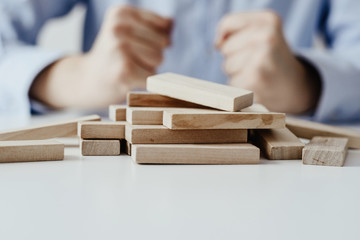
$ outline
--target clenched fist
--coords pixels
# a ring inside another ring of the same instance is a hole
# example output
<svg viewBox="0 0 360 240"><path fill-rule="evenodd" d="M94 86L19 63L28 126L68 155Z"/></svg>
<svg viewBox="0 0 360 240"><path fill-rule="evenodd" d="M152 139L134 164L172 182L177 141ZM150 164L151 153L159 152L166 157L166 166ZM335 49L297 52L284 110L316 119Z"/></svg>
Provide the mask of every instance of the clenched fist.
<svg viewBox="0 0 360 240"><path fill-rule="evenodd" d="M82 108L92 108L105 107L113 103L118 103L125 100L126 94L129 90L145 87L146 77L153 74L162 61L163 51L170 43L170 34L172 26L172 20L147 11L128 6L117 6L108 10L99 33L91 50L85 54L63 58L56 62L41 73L32 85L30 92L31 96L55 108L77 107Z"/></svg>
<svg viewBox="0 0 360 240"><path fill-rule="evenodd" d="M224 56L225 60L223 67L225 72L229 77L229 84L254 91L256 102L264 104L269 110L296 114L300 114L312 109L315 106L318 99L320 88L320 81L310 66L296 58L287 44L282 31L282 25L281 20L277 14L270 11L261 11L257 12L232 13L224 17L219 24L217 34L216 45L220 50Z"/></svg>

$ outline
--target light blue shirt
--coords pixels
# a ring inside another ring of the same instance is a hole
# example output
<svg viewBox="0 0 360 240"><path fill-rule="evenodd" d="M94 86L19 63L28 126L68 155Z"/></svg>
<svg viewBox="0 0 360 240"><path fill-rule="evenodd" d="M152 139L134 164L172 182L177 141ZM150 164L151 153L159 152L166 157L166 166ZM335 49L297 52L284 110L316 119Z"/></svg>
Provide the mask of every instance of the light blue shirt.
<svg viewBox="0 0 360 240"><path fill-rule="evenodd" d="M215 82L226 83L227 79L221 69L223 58L215 49L213 44L217 25L220 19L229 12L243 11L259 9L272 9L278 13L283 20L283 28L286 39L296 55L304 57L316 67L321 76L323 88L319 103L313 116L314 120L321 121L339 121L360 120L360 1L356 0L177 0L90 0L86 1L68 0L0 0L0 115L11 114L18 116L26 116L30 114L30 101L28 97L28 90L37 73L65 54L61 52L46 51L36 46L36 40L40 29L47 20L67 14L76 4L81 3L85 5L87 9L84 31L83 50L88 51L91 47L101 26L105 13L109 6L122 3L129 3L155 12L162 15L173 17L175 22L172 37L172 46L166 50L164 63L159 67L158 72L168 71L188 75ZM319 34L324 37L327 47L326 51L314 48L313 43L314 36Z"/></svg>

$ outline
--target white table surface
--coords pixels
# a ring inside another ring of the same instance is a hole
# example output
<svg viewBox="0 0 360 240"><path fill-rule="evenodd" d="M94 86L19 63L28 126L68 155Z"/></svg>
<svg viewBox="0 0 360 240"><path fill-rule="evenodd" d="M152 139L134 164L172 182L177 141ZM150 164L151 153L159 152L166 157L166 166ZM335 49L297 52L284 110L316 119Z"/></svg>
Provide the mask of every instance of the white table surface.
<svg viewBox="0 0 360 240"><path fill-rule="evenodd" d="M302 165L301 160L279 161L262 160L260 165L137 165L126 155L114 157L82 157L74 139L62 139L67 144L64 161L0 164L0 240L15 239L88 239L255 239L360 239L360 150L350 150L344 167L326 167Z"/></svg>

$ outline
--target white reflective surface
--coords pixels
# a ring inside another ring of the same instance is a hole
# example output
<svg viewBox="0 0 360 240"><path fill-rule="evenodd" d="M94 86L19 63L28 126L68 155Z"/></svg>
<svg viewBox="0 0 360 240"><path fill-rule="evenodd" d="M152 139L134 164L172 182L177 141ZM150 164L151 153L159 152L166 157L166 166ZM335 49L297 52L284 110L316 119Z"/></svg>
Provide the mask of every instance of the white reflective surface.
<svg viewBox="0 0 360 240"><path fill-rule="evenodd" d="M360 151L350 151L344 167L323 167L302 165L300 161L272 161L262 160L260 165L203 166L159 165L136 165L129 156L107 157L82 157L74 139L63 139L67 145L65 161L4 164L0 164L0 239L95 239L267 239L360 239Z"/></svg>

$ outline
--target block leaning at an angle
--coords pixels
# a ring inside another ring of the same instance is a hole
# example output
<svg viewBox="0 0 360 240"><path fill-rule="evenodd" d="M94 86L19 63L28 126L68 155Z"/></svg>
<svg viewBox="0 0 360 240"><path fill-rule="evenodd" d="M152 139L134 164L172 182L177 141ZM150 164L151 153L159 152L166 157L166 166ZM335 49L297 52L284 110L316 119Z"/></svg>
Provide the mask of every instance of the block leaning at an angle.
<svg viewBox="0 0 360 240"><path fill-rule="evenodd" d="M171 129L262 129L285 128L285 114L281 113L260 113L238 112L221 112L217 111L209 112L194 112L164 111L163 116L163 125Z"/></svg>
<svg viewBox="0 0 360 240"><path fill-rule="evenodd" d="M245 143L246 144L132 144L132 157L135 162L145 164L220 164L255 164L259 163L260 154L260 150L253 145Z"/></svg>
<svg viewBox="0 0 360 240"><path fill-rule="evenodd" d="M168 96L174 98L210 107L222 110L231 111L238 111L253 104L253 93L250 91L238 88L220 84L198 79L171 73L166 73L147 77L147 89L148 91Z"/></svg>

